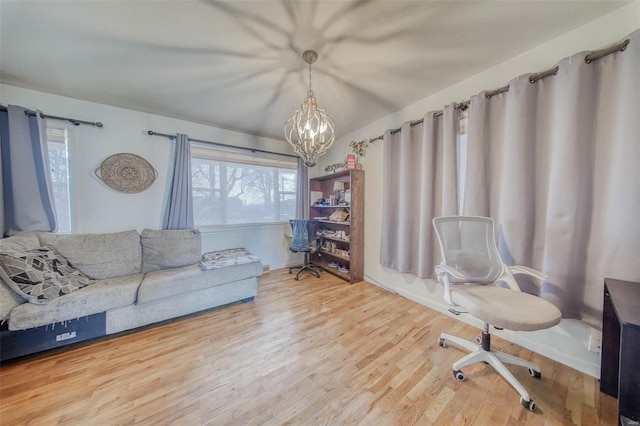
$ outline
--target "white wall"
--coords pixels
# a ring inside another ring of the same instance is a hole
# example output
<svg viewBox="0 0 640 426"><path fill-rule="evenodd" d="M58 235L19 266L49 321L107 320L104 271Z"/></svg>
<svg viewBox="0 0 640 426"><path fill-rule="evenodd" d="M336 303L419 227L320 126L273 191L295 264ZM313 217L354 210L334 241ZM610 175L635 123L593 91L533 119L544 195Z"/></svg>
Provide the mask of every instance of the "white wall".
<svg viewBox="0 0 640 426"><path fill-rule="evenodd" d="M285 142L185 121L34 91L7 85L0 85L0 103L18 105L32 109L41 109L45 114L69 117L89 121L101 121L104 125L103 129L84 125L74 128L75 138L75 158L76 180L73 188L76 194L75 217L73 225L74 232L83 233L113 232L130 229L161 228L162 220L170 183L169 171L172 159L173 142L166 138L147 135L147 130L170 134L185 133L194 138L285 153L292 153ZM289 232L290 227L288 223L278 224L231 226L203 232L203 250L243 247L261 257L264 264L274 269L301 262L301 258L289 252L285 233ZM139 155L149 161L158 172L158 177L149 189L136 194L124 194L111 189L94 175L94 171L106 157L119 152L127 152Z"/></svg>
<svg viewBox="0 0 640 426"><path fill-rule="evenodd" d="M640 27L640 0L610 14L493 67L470 78L381 119L339 139L327 155L321 158L321 164L313 172L319 175L326 165L341 161L349 151L348 141L373 138L382 134L387 129L400 127L403 122L420 118L428 111L441 110L444 105L465 100L483 90L501 87L518 75L545 70L552 67L557 62L580 51L595 50L616 42ZM377 142L370 146L363 161L365 172L365 280L390 289L406 297L446 313L447 307L442 298L442 288L432 280L422 280L413 275L403 274L382 267L379 262L381 237L381 206L384 201L380 189L383 181L382 170L382 142ZM498 334L513 342L592 375L599 377L599 355L586 350L592 329L581 321L563 320L561 324L549 330L536 332L520 333L503 332ZM480 322L471 318L457 317L461 320L481 326Z"/></svg>

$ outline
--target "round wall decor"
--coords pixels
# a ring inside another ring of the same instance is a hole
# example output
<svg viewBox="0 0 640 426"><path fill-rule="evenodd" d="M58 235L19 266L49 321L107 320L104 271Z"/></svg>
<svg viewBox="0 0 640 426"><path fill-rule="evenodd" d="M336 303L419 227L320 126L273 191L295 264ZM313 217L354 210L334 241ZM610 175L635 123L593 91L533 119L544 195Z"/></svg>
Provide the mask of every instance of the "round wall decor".
<svg viewBox="0 0 640 426"><path fill-rule="evenodd" d="M157 177L158 173L148 161L137 155L129 153L119 153L106 158L95 171L97 177L114 190L125 193L135 193L143 191L149 187Z"/></svg>

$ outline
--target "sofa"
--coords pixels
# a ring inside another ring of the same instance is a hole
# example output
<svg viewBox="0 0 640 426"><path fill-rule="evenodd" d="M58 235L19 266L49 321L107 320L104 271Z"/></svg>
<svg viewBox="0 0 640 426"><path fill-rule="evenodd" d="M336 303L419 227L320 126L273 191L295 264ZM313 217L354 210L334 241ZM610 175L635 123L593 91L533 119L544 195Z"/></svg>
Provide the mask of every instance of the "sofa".
<svg viewBox="0 0 640 426"><path fill-rule="evenodd" d="M89 339L117 333L238 301L249 302L257 295L257 277L263 273L262 264L258 258L238 249L206 254L208 262L202 263L201 237L198 231L169 231L144 229L141 234L134 230L104 234L82 234L24 233L0 240L0 322L0 362L9 359ZM38 262L42 261L43 252L49 265L63 274L66 281L56 286L48 286L49 279L32 277L31 272L39 273ZM45 284L28 287L39 289L26 294L15 284L21 277L31 281L41 279ZM29 272L16 275L14 262L23 262L25 258L32 264Z"/></svg>

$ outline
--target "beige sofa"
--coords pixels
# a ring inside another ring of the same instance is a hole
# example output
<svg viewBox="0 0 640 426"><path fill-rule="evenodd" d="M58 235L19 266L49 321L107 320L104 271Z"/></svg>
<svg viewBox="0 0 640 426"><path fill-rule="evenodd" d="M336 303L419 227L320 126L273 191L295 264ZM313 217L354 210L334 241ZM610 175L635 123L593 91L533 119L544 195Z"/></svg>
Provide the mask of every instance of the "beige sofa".
<svg viewBox="0 0 640 426"><path fill-rule="evenodd" d="M1 360L8 359L104 335L112 334L238 301L251 301L257 295L257 276L262 275L262 265L258 260L204 271L200 268L201 252L201 240L198 231L167 231L145 230L141 234L133 230L118 233L65 235L46 233L26 233L0 240L0 253L25 251L50 246L73 266L96 281L87 286L56 298L44 304L29 302L10 287L4 280L0 286L0 320L2 324L0 331Z"/></svg>

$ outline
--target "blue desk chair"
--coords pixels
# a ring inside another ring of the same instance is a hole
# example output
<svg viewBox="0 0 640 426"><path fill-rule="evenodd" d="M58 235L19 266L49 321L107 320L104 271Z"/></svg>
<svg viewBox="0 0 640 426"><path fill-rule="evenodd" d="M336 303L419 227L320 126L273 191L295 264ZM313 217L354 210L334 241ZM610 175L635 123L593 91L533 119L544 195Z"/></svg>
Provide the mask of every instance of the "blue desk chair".
<svg viewBox="0 0 640 426"><path fill-rule="evenodd" d="M308 224L309 220L305 219L295 219L290 221L293 232L290 247L290 251L296 253L300 252L304 253L304 263L301 265L290 267L288 272L291 274L293 269L300 269L295 276L295 280L299 280L299 275L304 271L308 271L314 273L318 279L319 277L319 267L309 263L309 254L312 250L309 243L308 230Z"/></svg>

